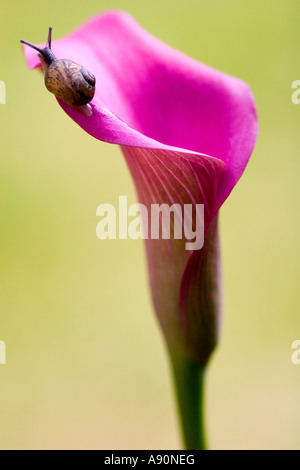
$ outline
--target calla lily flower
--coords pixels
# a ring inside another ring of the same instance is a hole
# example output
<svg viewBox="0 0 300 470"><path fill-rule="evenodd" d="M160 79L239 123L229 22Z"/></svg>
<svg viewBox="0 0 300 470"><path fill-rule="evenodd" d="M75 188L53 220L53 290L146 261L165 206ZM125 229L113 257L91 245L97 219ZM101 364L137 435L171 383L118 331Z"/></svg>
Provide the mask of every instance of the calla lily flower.
<svg viewBox="0 0 300 470"><path fill-rule="evenodd" d="M111 11L95 17L64 38L53 42L52 49L57 58L66 58L82 65L96 76L96 93L91 103L92 115L87 117L58 99L59 104L68 115L89 134L102 141L120 145L133 178L140 202L149 208L154 204L178 204L182 207L190 203L196 212L197 204L204 204L204 244L202 249L186 250L186 239L146 239L146 246L151 290L155 309L174 365L179 401L183 407L186 400L183 381L193 382L193 367L204 368L217 344L221 316L220 265L218 234L218 211L242 175L255 145L258 127L254 100L248 85L241 80L202 64L167 45L147 32L129 14L119 11ZM35 50L24 46L27 65L32 69L42 66ZM190 422L192 412L186 411L182 419ZM191 437L197 432L195 428L190 431ZM181 367L188 362L190 367Z"/></svg>

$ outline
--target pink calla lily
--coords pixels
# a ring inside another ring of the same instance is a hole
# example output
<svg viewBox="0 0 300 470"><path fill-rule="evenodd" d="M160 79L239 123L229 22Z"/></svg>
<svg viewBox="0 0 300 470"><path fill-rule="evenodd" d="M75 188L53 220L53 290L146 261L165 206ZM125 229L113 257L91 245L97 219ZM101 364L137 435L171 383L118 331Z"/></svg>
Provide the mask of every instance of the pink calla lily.
<svg viewBox="0 0 300 470"><path fill-rule="evenodd" d="M85 116L59 100L59 104L72 119L91 135L100 140L121 146L136 186L140 202L148 207L152 204L204 204L204 247L200 250L189 251L185 249L185 240L148 239L146 243L151 289L155 308L172 356L188 355L198 366L205 366L217 342L220 318L220 292L218 241L218 211L242 175L255 145L258 127L254 99L248 86L242 81L196 61L173 49L148 33L128 13L113 11L95 17L64 38L53 42L52 49L57 58L68 58L82 65L96 76L96 93L91 104L93 115ZM41 66L36 51L24 46L27 65L32 69Z"/></svg>
<svg viewBox="0 0 300 470"><path fill-rule="evenodd" d="M244 82L200 63L171 48L146 32L127 13L116 11L97 16L66 37L53 43L52 50L58 58L67 58L81 64L96 76L96 92L92 104L93 116L84 116L61 101L61 106L74 121L90 134L100 140L121 145L137 187L140 201L148 206L153 203L203 203L205 207L205 241L210 226L219 209L243 173L254 146L257 134L257 120L254 101L250 90ZM203 282L203 259L205 250L190 252L184 249L184 242L165 240L158 241L149 239L147 245L151 285L156 310L168 341L178 345L182 332L185 342L196 362L205 363L216 340L216 325L204 319L203 302L199 296ZM31 69L41 66L35 51L25 46L26 61ZM202 347L207 342L211 343L210 347Z"/></svg>

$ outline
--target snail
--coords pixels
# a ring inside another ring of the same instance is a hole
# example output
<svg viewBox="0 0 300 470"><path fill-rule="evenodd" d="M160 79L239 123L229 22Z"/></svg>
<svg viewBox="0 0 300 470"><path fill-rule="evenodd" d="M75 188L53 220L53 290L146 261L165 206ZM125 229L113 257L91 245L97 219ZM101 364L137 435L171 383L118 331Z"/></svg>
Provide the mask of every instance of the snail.
<svg viewBox="0 0 300 470"><path fill-rule="evenodd" d="M42 64L45 76L44 79L46 88L58 98L62 99L66 103L75 109L88 116L92 115L92 108L88 103L93 99L95 92L95 76L80 65L70 60L64 59L57 59L51 49L52 29L50 26L46 47L41 49L34 45L22 40L20 42L38 51L38 56Z"/></svg>

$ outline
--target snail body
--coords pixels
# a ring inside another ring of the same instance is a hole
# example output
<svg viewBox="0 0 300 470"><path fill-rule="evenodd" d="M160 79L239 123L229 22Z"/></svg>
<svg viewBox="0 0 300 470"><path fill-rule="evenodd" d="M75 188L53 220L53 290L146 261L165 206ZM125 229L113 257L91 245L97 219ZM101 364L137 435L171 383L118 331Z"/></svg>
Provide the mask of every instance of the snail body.
<svg viewBox="0 0 300 470"><path fill-rule="evenodd" d="M21 40L21 42L38 51L38 55L41 61L45 76L44 79L46 88L58 98L62 99L66 103L77 110L86 115L92 115L92 109L88 103L93 99L95 92L95 84L96 80L94 75L80 65L68 59L57 59L51 49L51 40L52 28L49 28L49 33L46 47L41 49L25 41Z"/></svg>

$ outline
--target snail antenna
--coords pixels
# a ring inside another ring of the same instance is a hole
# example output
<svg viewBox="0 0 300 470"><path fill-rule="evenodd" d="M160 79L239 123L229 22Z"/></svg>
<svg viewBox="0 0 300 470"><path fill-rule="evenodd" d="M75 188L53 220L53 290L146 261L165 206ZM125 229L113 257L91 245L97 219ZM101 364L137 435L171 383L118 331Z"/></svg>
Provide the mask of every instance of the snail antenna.
<svg viewBox="0 0 300 470"><path fill-rule="evenodd" d="M20 43L26 44L28 46L36 50L41 53L42 51L42 49L41 49L36 46L32 44L27 42L28 41L20 40Z"/></svg>
<svg viewBox="0 0 300 470"><path fill-rule="evenodd" d="M49 30L47 42L49 49L51 49L52 33L52 27L49 27Z"/></svg>

